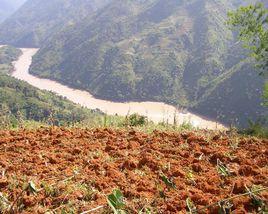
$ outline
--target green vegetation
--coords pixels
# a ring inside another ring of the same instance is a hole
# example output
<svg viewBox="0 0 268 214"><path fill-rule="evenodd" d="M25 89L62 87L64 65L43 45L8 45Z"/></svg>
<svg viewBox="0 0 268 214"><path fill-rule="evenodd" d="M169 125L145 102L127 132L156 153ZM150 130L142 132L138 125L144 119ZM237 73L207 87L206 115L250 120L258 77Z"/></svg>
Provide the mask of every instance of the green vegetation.
<svg viewBox="0 0 268 214"><path fill-rule="evenodd" d="M93 1L96 7L92 9L92 1L80 1L74 4L71 0L49 1L35 0L35 4L27 4L0 27L0 42L14 44L22 46L37 46L41 47L33 60L30 72L38 76L57 80L67 85L87 90L96 97L119 101L139 100L161 101L192 110L200 114L227 124L232 124L245 127L249 118L253 120L264 114L267 110L259 104L263 101L261 97L264 80L255 73L250 71L255 69L251 60L243 60L246 53L237 42L236 37L226 24L227 18L227 12L242 4L241 0L230 1L226 0L219 1L211 0L172 1L159 0L141 1L107 0ZM23 25L18 24L23 20Z"/></svg>
<svg viewBox="0 0 268 214"><path fill-rule="evenodd" d="M236 29L239 33L239 38L243 43L245 48L249 50L252 57L256 60L257 66L261 69L262 73L266 78L268 74L268 8L265 8L262 3L257 3L254 5L250 5L246 7L240 7L237 11L228 13L229 19L228 23ZM267 105L268 93L268 83L267 78L264 89L264 104Z"/></svg>
<svg viewBox="0 0 268 214"><path fill-rule="evenodd" d="M166 176L164 175L159 176L161 177L161 179L169 189L170 188L176 189L176 186L174 182Z"/></svg>
<svg viewBox="0 0 268 214"><path fill-rule="evenodd" d="M268 71L268 8L265 8L262 3L257 3L254 5L250 5L245 7L241 7L234 12L229 12L229 18L228 22L235 30L239 32L239 38L243 43L244 47L249 50L250 56L255 59L257 67L261 70L261 74L265 80L263 98L264 102L264 106L268 106L267 102L268 98L268 83L267 79ZM251 121L249 122L250 127L244 131L245 133L259 136L268 137L267 115L265 115L263 119L255 122Z"/></svg>
<svg viewBox="0 0 268 214"><path fill-rule="evenodd" d="M87 127L113 127L117 128L132 127L137 127L137 129L151 132L156 129L163 130L177 130L192 129L192 126L188 126L185 124L182 126L178 126L166 124L156 124L149 122L146 117L135 114L125 117L115 116L111 116L104 114L98 110L89 110L73 103L62 97L58 96L51 92L39 90L25 82L16 79L7 75L12 71L13 67L11 62L17 59L21 54L20 50L9 46L0 48L0 61L1 65L0 70L0 122L0 128L7 128L28 127L33 128L46 125L66 126Z"/></svg>
<svg viewBox="0 0 268 214"><path fill-rule="evenodd" d="M218 158L217 161L217 170L220 175L224 177L227 177L231 175L231 172L230 171L225 164L223 164Z"/></svg>
<svg viewBox="0 0 268 214"><path fill-rule="evenodd" d="M13 67L11 62L15 60L20 56L21 52L20 50L10 46L0 47L0 101L1 99L0 108L0 127L5 128L23 126L31 124L31 126L43 124L58 125L73 125L78 122L82 122L91 121L92 125L101 123L102 119L100 112L88 110L76 105L64 98L57 96L53 93L39 90L24 82L8 76L7 74L12 71Z"/></svg>
<svg viewBox="0 0 268 214"><path fill-rule="evenodd" d="M112 209L114 213L115 214L120 214L127 213L122 210L126 207L124 206L126 206L124 202L124 198L123 195L120 190L114 190L112 194L108 195L107 200L109 205Z"/></svg>
<svg viewBox="0 0 268 214"><path fill-rule="evenodd" d="M43 91L37 89L24 82L15 79L4 74L0 74L0 98L1 102L0 109L1 127L5 127L7 128L11 126L13 127L20 126L27 124L27 121L35 121L46 124L57 125L74 125L75 123L90 120L94 125L94 121L100 123L101 123L101 114L90 110L86 109L74 104L62 97L57 96L51 92Z"/></svg>
<svg viewBox="0 0 268 214"><path fill-rule="evenodd" d="M228 13L229 18L228 23L234 27L239 33L239 38L243 43L245 48L247 48L250 52L252 57L254 57L257 63L257 65L267 73L268 71L268 12L268 8L265 8L262 3L256 3L255 5L251 5L244 7L240 7L237 11Z"/></svg>
<svg viewBox="0 0 268 214"><path fill-rule="evenodd" d="M4 46L0 48L0 72L5 73L7 73L6 74L11 72L13 68L12 61L16 60L21 54L21 52L20 50L10 46Z"/></svg>
<svg viewBox="0 0 268 214"><path fill-rule="evenodd" d="M266 111L260 105L261 101L260 97L263 80L256 74L247 75L248 71L253 69L250 61L241 61L243 57L242 52L231 31L226 24L227 12L235 7L233 3L229 1L196 0L190 1L179 1L174 0L167 2L163 0L139 1L129 1L115 0L102 9L71 26L64 27L61 31L55 33L48 43L43 44L40 50L34 58L30 72L41 77L54 79L68 85L87 90L97 97L119 101L136 100L142 100L161 101L193 110L198 113L216 119L227 124L234 124L245 127L248 118L254 119ZM241 88L246 88L246 93L242 92Z"/></svg>
<svg viewBox="0 0 268 214"><path fill-rule="evenodd" d="M254 136L268 138L268 127L267 120L268 119L264 118L256 121L255 122L251 121L248 122L249 126L245 129L239 132L242 134L244 134Z"/></svg>
<svg viewBox="0 0 268 214"><path fill-rule="evenodd" d="M196 213L196 208L193 202L190 198L187 198L186 200L186 204L189 212L190 214L195 213Z"/></svg>
<svg viewBox="0 0 268 214"><path fill-rule="evenodd" d="M127 116L127 121L130 126L141 126L145 125L148 121L148 119L146 117L138 115L139 114L134 114L130 115L128 118Z"/></svg>

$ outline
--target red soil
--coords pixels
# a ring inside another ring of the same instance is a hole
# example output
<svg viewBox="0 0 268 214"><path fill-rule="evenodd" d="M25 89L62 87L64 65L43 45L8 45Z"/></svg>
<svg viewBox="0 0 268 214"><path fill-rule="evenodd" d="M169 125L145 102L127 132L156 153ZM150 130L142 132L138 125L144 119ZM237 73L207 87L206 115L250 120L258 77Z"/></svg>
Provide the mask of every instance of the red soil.
<svg viewBox="0 0 268 214"><path fill-rule="evenodd" d="M25 213L44 213L49 210L54 210L58 212L63 209L67 210L72 208L77 213L107 204L105 197L115 189L120 189L125 196L128 209L130 213L138 211L145 207L151 208L158 213L187 213L186 199L190 198L198 209L210 204L229 197L246 192L245 186L250 188L254 185L268 186L268 140L238 137L231 137L225 134L216 135L212 133L202 132L198 134L194 133L177 133L155 132L151 134L140 133L135 131L119 131L107 129L88 130L55 128L47 129L43 128L35 131L24 130L20 131L0 131L0 193L4 194L16 212ZM247 195L232 200L234 213L257 213L256 209ZM217 159L225 164L233 174L227 177L221 176L217 170ZM36 195L23 190L23 186L31 181L41 190ZM162 173L174 182L176 189L168 188L161 178ZM268 191L263 191L259 195L265 203L268 199ZM219 208L214 206L203 213L218 213ZM45 182L54 191L50 192L40 185ZM160 196L160 191L164 191L165 198ZM95 213L100 213L104 210L99 210Z"/></svg>

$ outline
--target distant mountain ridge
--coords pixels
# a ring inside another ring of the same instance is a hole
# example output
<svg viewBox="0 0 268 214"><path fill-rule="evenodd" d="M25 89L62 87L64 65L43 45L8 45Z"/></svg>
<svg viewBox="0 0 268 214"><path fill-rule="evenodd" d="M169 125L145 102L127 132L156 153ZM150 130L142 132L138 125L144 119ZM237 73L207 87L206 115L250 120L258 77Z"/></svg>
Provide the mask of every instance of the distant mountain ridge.
<svg viewBox="0 0 268 214"><path fill-rule="evenodd" d="M3 21L20 7L26 0L0 0L0 24Z"/></svg>
<svg viewBox="0 0 268 214"><path fill-rule="evenodd" d="M38 47L45 42L48 38L52 36L54 32L58 32L65 26L72 26L78 21L84 18L106 4L110 0L75 0L77 1L69 0L51 0L47 1L41 0L28 0L15 14L4 22L0 27L0 43L5 44L11 44L16 46L27 47Z"/></svg>
<svg viewBox="0 0 268 214"><path fill-rule="evenodd" d="M262 115L266 110L261 106L261 94L263 81L254 70L251 62L243 61L242 48L236 44L235 36L225 24L227 12L246 2L239 0L146 0L122 0L98 1L100 5L87 4L88 10L75 18L61 18L58 24L52 23L53 28L40 27L39 31L30 31L24 26L25 33L15 33L13 37L8 38L12 33L4 32L4 29L20 29L14 23L16 19L25 20L20 17L30 10L38 14L43 14L39 11L45 3L36 0L30 0L37 3L34 11L29 2L16 14L4 23L0 31L0 42L13 43L17 45L41 46L40 50L34 58L30 73L46 78L54 79L71 86L88 90L97 97L121 101L140 100L161 101L189 109L228 124L235 123L244 126L249 118L256 118ZM77 14L77 11L83 11L78 3L71 11L64 7L65 14ZM34 13L27 22L35 27L36 20ZM53 20L61 13L56 9ZM40 26L47 25L46 21L41 19ZM60 0L68 5L72 3L65 0ZM55 4L60 1L52 0ZM39 32L44 32L43 37Z"/></svg>

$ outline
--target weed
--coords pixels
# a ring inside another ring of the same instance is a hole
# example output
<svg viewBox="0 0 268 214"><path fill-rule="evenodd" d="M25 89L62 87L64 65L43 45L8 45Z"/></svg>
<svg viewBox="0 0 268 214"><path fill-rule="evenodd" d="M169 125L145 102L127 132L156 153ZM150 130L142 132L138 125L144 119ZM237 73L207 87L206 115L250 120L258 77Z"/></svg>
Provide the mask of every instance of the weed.
<svg viewBox="0 0 268 214"><path fill-rule="evenodd" d="M142 208L144 209L140 210L138 214L151 214L152 213L150 208Z"/></svg>
<svg viewBox="0 0 268 214"><path fill-rule="evenodd" d="M6 213L6 210L7 212L10 208L10 203L6 196L2 195L4 194L0 192L0 213Z"/></svg>
<svg viewBox="0 0 268 214"><path fill-rule="evenodd" d="M267 138L268 136L268 123L267 119L260 119L255 122L250 120L249 121L249 127L246 129L239 132L242 134L250 135L254 136Z"/></svg>
<svg viewBox="0 0 268 214"><path fill-rule="evenodd" d="M7 129L11 127L11 112L9 108L6 104L0 104L0 128Z"/></svg>
<svg viewBox="0 0 268 214"><path fill-rule="evenodd" d="M147 122L147 117L139 115L140 114L133 114L129 116L128 121L129 121L129 125L133 127L140 126L144 126Z"/></svg>
<svg viewBox="0 0 268 214"><path fill-rule="evenodd" d="M235 138L235 139L231 141L230 146L232 150L237 150L239 147L239 143L240 143L238 138Z"/></svg>
<svg viewBox="0 0 268 214"><path fill-rule="evenodd" d="M37 193L37 189L35 183L31 181L29 183L28 189L30 193L35 194Z"/></svg>
<svg viewBox="0 0 268 214"><path fill-rule="evenodd" d="M217 170L220 175L224 177L227 177L231 175L231 173L229 169L228 170L227 166L225 166L218 158L217 160Z"/></svg>
<svg viewBox="0 0 268 214"><path fill-rule="evenodd" d="M181 129L184 130L193 130L194 129L193 125L189 122L185 122L185 120L180 126Z"/></svg>
<svg viewBox="0 0 268 214"><path fill-rule="evenodd" d="M175 189L176 187L175 183L171 180L173 179L170 179L166 176L163 174L164 175L160 175L162 181L165 183L168 188L172 188Z"/></svg>
<svg viewBox="0 0 268 214"><path fill-rule="evenodd" d="M188 170L186 174L186 178L189 182L190 180L190 184L191 182L194 186L196 184L195 179L194 172L192 170Z"/></svg>
<svg viewBox="0 0 268 214"><path fill-rule="evenodd" d="M169 171L171 170L171 163L169 162L167 163L163 166L163 169Z"/></svg>
<svg viewBox="0 0 268 214"><path fill-rule="evenodd" d="M138 169L136 169L135 168L134 173L142 177L146 175L147 174L143 171Z"/></svg>
<svg viewBox="0 0 268 214"><path fill-rule="evenodd" d="M218 203L219 209L219 214L229 214L231 213L231 209L233 206L233 204L229 201L223 201Z"/></svg>
<svg viewBox="0 0 268 214"><path fill-rule="evenodd" d="M70 202L64 206L65 207L61 209L60 213L63 214L76 214L77 212L74 207L74 204Z"/></svg>
<svg viewBox="0 0 268 214"><path fill-rule="evenodd" d="M104 114L104 118L103 125L105 127L107 127L107 123L108 119L107 118L107 114Z"/></svg>
<svg viewBox="0 0 268 214"><path fill-rule="evenodd" d="M244 196L248 196L252 195L265 191L267 191L268 189L267 187L265 188L258 187L257 190L253 190L253 189L250 190L246 187L248 190L248 192L241 194L230 197L226 199L221 200L217 202L206 206L200 209L196 210L197 213L200 213L212 207L216 206L220 207L219 212L222 213L229 213L231 208L229 207L233 206L230 202L231 200ZM264 211L259 212L259 213L266 214L267 212L267 205L264 206Z"/></svg>
<svg viewBox="0 0 268 214"><path fill-rule="evenodd" d="M124 201L124 197L120 190L116 190L118 189L114 190L112 194L108 195L107 199L108 203L108 204L111 208L113 210L114 214L121 214L125 213L123 209L127 206L125 205Z"/></svg>
<svg viewBox="0 0 268 214"><path fill-rule="evenodd" d="M9 183L8 188L10 191L15 191L13 190L19 187L19 182L16 176L12 176L12 178L11 178Z"/></svg>
<svg viewBox="0 0 268 214"><path fill-rule="evenodd" d="M247 192L248 192L250 197L252 201L252 203L256 208L259 214L260 213L267 213L268 211L268 206L264 200L258 195L256 195L258 194L253 192L255 192L262 188L263 187L253 185L251 188L251 189L246 186L245 185Z"/></svg>
<svg viewBox="0 0 268 214"><path fill-rule="evenodd" d="M36 195L38 191L34 182L32 181L28 182L28 183L23 185L23 190L30 194L32 194Z"/></svg>
<svg viewBox="0 0 268 214"><path fill-rule="evenodd" d="M59 195L59 190L58 190L54 187L44 182L42 182L41 186L44 190L46 196L49 197L55 197Z"/></svg>
<svg viewBox="0 0 268 214"><path fill-rule="evenodd" d="M231 152L225 152L223 155L226 157L230 158L231 160L235 159L236 156Z"/></svg>
<svg viewBox="0 0 268 214"><path fill-rule="evenodd" d="M98 150L94 150L96 151L89 152L87 155L90 161L91 160L97 158L102 157L103 154L102 151Z"/></svg>
<svg viewBox="0 0 268 214"><path fill-rule="evenodd" d="M196 207L193 202L190 198L188 198L186 199L186 203L189 213L191 214L198 213L196 211Z"/></svg>
<svg viewBox="0 0 268 214"><path fill-rule="evenodd" d="M86 201L90 201L94 199L94 195L96 194L96 190L94 190L94 188L86 184L80 184L78 188L82 190L83 194L83 199Z"/></svg>
<svg viewBox="0 0 268 214"><path fill-rule="evenodd" d="M166 199L166 196L164 190L159 190L159 194L161 198Z"/></svg>

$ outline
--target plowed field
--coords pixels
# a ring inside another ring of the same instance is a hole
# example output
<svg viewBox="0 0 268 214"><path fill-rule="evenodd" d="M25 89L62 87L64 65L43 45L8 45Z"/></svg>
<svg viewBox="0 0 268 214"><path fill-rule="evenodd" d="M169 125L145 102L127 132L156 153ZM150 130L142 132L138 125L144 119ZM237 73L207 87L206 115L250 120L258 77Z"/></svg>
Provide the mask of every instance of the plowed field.
<svg viewBox="0 0 268 214"><path fill-rule="evenodd" d="M199 209L198 213L218 213L220 207L228 213L228 207L235 213L256 213L265 207L268 200L268 193L266 189L268 185L268 140L221 134L206 131L195 133L177 133L155 132L151 134L140 133L133 130L127 131L104 129L89 130L85 129L42 128L34 131L27 130L15 131L0 131L0 212L27 213L79 213L96 208L95 213L110 212L108 207L106 197L116 188L124 194L127 213L137 213L141 210L149 210L153 213L186 213L188 209L186 200L194 212ZM264 190L250 195L240 196L250 190L255 191L260 189ZM239 196L224 202L219 206L216 202L234 196ZM203 208L214 203L216 204L207 209ZM258 206L252 202L260 202Z"/></svg>

